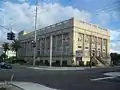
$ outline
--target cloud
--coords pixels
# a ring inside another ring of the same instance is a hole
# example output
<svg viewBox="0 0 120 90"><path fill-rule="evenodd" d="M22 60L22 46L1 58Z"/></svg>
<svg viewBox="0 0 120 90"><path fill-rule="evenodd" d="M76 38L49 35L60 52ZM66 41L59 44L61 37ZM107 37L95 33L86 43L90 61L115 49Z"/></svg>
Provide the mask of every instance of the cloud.
<svg viewBox="0 0 120 90"><path fill-rule="evenodd" d="M120 40L119 38L120 36L120 30L110 30L111 36L111 40L115 40L114 41L116 40Z"/></svg>
<svg viewBox="0 0 120 90"><path fill-rule="evenodd" d="M30 4L26 2L20 3L15 3L8 1L7 1L3 3L3 8L0 9L3 11L0 11L0 18L1 16L0 24L7 27L12 26L13 30L17 33L22 30L33 30L34 26L35 9L35 5ZM91 14L89 12L82 10L81 11L77 9L70 6L63 6L57 3L39 3L38 12L38 22L37 27L40 28L41 28L48 25L53 24L60 21L68 19L74 16L79 19L87 21L90 21L91 19ZM7 30L4 30L4 33L3 31L0 31L0 35L2 35L8 32ZM2 38L2 41L6 40L4 39L6 38ZM23 0L18 0L21 1L25 1ZM2 28L0 29L2 30Z"/></svg>
<svg viewBox="0 0 120 90"><path fill-rule="evenodd" d="M119 53L120 55L120 42L111 42L111 52L115 53Z"/></svg>
<svg viewBox="0 0 120 90"><path fill-rule="evenodd" d="M111 35L111 52L113 52L120 53L120 47L119 49L120 45L120 38L119 40L120 35L120 31L118 30L112 30L110 31Z"/></svg>
<svg viewBox="0 0 120 90"><path fill-rule="evenodd" d="M120 13L117 11L112 10L114 11L108 11L104 10L102 11L98 11L100 12L95 14L97 15L96 18L97 23L103 26L108 27L111 22L115 22L120 20Z"/></svg>

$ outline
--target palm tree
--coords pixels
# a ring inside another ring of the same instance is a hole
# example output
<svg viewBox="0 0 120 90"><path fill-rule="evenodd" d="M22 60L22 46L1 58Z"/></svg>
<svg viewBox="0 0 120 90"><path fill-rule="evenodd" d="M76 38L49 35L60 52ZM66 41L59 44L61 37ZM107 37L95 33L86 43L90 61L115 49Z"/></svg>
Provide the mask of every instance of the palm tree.
<svg viewBox="0 0 120 90"><path fill-rule="evenodd" d="M9 47L9 43L5 42L6 43L2 44L2 47L5 53L6 55L6 53L10 48Z"/></svg>
<svg viewBox="0 0 120 90"><path fill-rule="evenodd" d="M20 42L18 40L14 40L11 45L12 52L13 51L17 52L16 53L16 61L17 59L17 54L20 47L21 49Z"/></svg>

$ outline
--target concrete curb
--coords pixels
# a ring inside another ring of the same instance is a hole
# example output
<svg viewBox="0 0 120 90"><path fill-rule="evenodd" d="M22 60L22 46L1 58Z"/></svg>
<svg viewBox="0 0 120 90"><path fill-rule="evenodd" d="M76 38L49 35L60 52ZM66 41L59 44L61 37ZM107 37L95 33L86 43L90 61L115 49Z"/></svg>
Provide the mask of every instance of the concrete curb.
<svg viewBox="0 0 120 90"><path fill-rule="evenodd" d="M44 67L46 68L38 67L27 67L29 68L39 70L62 70L60 71L69 70L85 70L85 68L79 67Z"/></svg>

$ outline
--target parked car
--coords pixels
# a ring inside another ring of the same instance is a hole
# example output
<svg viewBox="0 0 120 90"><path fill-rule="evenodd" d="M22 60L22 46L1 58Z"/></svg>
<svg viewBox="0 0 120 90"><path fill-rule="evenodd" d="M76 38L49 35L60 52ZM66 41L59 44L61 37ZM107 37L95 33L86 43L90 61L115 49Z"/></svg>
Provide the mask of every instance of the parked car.
<svg viewBox="0 0 120 90"><path fill-rule="evenodd" d="M0 60L0 63L4 61L2 60Z"/></svg>
<svg viewBox="0 0 120 90"><path fill-rule="evenodd" d="M12 67L9 63L5 62L1 62L0 64L0 68L7 69L12 69Z"/></svg>

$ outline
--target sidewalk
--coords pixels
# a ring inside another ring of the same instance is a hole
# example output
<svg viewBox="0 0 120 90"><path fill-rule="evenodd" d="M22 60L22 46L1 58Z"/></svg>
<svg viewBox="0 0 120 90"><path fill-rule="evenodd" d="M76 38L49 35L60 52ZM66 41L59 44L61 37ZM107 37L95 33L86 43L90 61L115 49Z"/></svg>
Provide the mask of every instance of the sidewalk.
<svg viewBox="0 0 120 90"><path fill-rule="evenodd" d="M38 84L38 83L33 83L33 82L18 82L18 81L14 81L14 82L6 82L6 83L5 82L0 82L0 88L2 87L5 88L5 90L57 90L58 89L51 88L44 85ZM2 90L1 88L0 90ZM4 90L4 89L3 89Z"/></svg>
<svg viewBox="0 0 120 90"><path fill-rule="evenodd" d="M120 66L110 67L95 67L97 66L89 67L57 67L43 66L37 66L33 67L32 65L25 65L13 64L13 66L16 66L28 68L39 70L85 70L99 68L113 68L120 67Z"/></svg>
<svg viewBox="0 0 120 90"><path fill-rule="evenodd" d="M28 68L40 70L84 70L88 67L52 67L44 66L41 66L37 67L28 67Z"/></svg>

